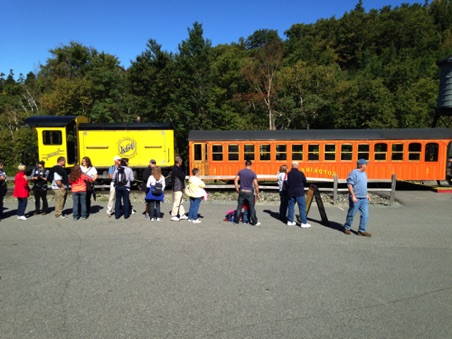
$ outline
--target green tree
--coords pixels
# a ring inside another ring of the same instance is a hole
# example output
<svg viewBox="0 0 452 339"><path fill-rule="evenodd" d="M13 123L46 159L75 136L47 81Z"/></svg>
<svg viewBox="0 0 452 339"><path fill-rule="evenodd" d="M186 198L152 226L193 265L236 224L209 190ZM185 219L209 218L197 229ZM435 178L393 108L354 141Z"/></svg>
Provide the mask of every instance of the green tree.
<svg viewBox="0 0 452 339"><path fill-rule="evenodd" d="M195 22L192 29L188 30L189 35L188 39L179 44L179 52L175 57L175 80L168 111L166 117L176 126L179 150L186 153L186 142L189 130L194 129L211 129L214 124L215 117L211 114L215 103L214 99L215 95L214 82L212 76L213 51L210 40L204 39L202 25Z"/></svg>
<svg viewBox="0 0 452 339"><path fill-rule="evenodd" d="M275 102L278 89L278 72L283 63L283 43L276 31L270 30L259 30L247 39L247 46L253 46L250 50L250 56L245 63L242 72L243 76L249 81L254 93L250 96L250 100L259 104L263 104L267 115L268 127L271 131L276 129L276 120L280 114L278 111L275 111Z"/></svg>
<svg viewBox="0 0 452 339"><path fill-rule="evenodd" d="M146 50L140 54L132 63L127 73L128 82L130 87L130 92L133 96L133 100L136 108L140 113L144 121L160 121L166 117L171 98L171 93L174 86L175 72L175 67L174 56L170 53L162 51L161 47L154 39L148 39Z"/></svg>

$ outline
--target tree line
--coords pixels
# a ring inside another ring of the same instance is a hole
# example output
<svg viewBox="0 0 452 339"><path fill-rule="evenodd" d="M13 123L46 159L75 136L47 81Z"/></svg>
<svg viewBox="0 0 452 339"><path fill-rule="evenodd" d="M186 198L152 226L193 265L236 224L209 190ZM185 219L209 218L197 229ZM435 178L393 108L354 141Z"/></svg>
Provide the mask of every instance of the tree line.
<svg viewBox="0 0 452 339"><path fill-rule="evenodd" d="M116 56L73 42L50 50L51 56L37 73L20 74L17 79L12 69L8 74L0 73L0 156L9 164L37 160L36 137L30 129L23 127L23 119L33 115L85 115L93 122L131 122L139 115L142 122L172 122L175 128L177 151L186 155L188 132L193 129L270 129L399 128L429 127L432 121L437 100L439 82L437 60L452 54L452 0L439 0L427 1L423 4L403 4L397 7L388 6L366 12L362 0L358 0L354 9L337 18L321 19L312 24L294 24L284 33L285 40L273 29L258 29L251 35L236 42L214 46L204 35L202 24L196 21L188 31L188 37L180 43L176 53L164 51L155 39L149 39L144 50L133 60L128 68L122 67Z"/></svg>

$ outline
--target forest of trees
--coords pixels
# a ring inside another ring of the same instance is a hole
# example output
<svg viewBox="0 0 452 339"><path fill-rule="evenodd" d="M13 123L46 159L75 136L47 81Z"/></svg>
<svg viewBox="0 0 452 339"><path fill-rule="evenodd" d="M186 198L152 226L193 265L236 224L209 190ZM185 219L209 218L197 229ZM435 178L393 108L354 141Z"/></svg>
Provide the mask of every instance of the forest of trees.
<svg viewBox="0 0 452 339"><path fill-rule="evenodd" d="M188 132L193 129L301 129L430 127L437 103L439 76L437 61L452 54L452 0L439 0L427 1L423 4L404 4L399 7L386 7L365 12L362 0L358 0L356 7L339 18L322 19L313 24L293 24L282 39L274 29L258 29L250 36L229 44L213 46L208 38L204 37L202 23L195 22L188 30L188 37L179 44L177 53L170 53L163 50L156 40L149 39L145 48L126 70L115 56L75 42L50 50L51 56L38 72L16 75L13 70L0 74L0 157L15 168L21 162L36 161L36 137L31 129L22 126L24 119L33 115L85 115L93 122L131 122L139 115L142 122L172 122L175 128L177 147L182 154L186 153Z"/></svg>

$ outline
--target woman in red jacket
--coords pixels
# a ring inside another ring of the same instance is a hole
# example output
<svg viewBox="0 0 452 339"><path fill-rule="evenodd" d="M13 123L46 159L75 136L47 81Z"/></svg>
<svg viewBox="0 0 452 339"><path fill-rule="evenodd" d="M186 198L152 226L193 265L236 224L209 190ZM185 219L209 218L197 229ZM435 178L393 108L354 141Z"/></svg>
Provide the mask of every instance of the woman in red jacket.
<svg viewBox="0 0 452 339"><path fill-rule="evenodd" d="M26 166L22 164L18 166L18 172L15 177L14 182L15 187L12 195L18 199L18 207L17 216L18 220L28 220L25 216L25 212L27 205L29 193L30 189L28 183L28 179L25 173Z"/></svg>

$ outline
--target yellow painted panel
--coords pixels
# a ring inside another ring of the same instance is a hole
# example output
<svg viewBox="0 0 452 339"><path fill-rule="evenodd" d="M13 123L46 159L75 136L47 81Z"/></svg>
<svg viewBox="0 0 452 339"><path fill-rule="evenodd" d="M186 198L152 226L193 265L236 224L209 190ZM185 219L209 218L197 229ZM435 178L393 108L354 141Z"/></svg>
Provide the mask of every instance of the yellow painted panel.
<svg viewBox="0 0 452 339"><path fill-rule="evenodd" d="M45 161L47 167L52 167L57 161L58 157L63 156L67 159L67 153L66 132L65 127L38 127L36 128L38 140L39 159ZM56 138L51 138L50 136L54 136Z"/></svg>
<svg viewBox="0 0 452 339"><path fill-rule="evenodd" d="M111 130L86 130L78 132L80 157L89 156L95 167L105 167L113 165L113 157L118 156L128 158L130 167L146 167L151 159L155 159L158 166L165 167L172 166L174 162L174 134L173 130L119 130L115 131Z"/></svg>

